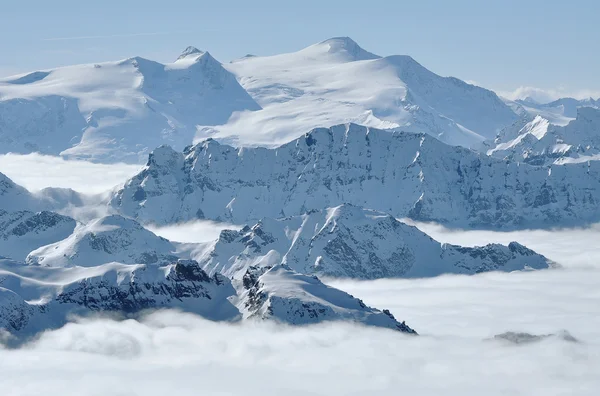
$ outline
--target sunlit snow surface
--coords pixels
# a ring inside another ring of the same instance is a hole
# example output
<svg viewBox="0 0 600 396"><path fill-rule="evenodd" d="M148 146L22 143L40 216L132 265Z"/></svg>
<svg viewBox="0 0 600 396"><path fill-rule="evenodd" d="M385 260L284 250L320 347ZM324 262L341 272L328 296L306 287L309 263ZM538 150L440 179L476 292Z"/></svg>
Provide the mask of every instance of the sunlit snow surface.
<svg viewBox="0 0 600 396"><path fill-rule="evenodd" d="M445 276L424 280L327 281L332 285L359 297L367 304L388 309L417 330L422 336L409 337L390 331L341 324L294 328L265 323L232 325L212 323L189 315L172 312L154 314L141 321L116 322L108 319L98 319L74 324L43 334L40 339L18 350L0 349L0 383L2 395L164 395L176 389L178 395L283 395L357 395L396 394L400 391L416 395L594 395L600 392L600 290L600 226L568 230L538 230L503 233L486 231L453 231L434 224L416 224L437 240L469 246L516 240L561 264L564 268L542 271L511 273L490 273L473 276ZM28 185L30 189L60 185L91 193L95 187L86 183L86 171L74 171L83 164L62 161L63 167L50 164L56 175ZM198 222L153 229L159 234L181 242L209 241L226 225L207 222ZM524 332L539 335L555 333L565 329L580 342L570 342L554 337L527 344L516 345L504 340L489 340L492 336L508 331ZM115 175L129 172L127 168L114 167ZM115 176L109 183L118 184L126 179ZM28 180L27 169L20 169L22 180ZM0 171L10 173L0 162ZM97 168L98 174L110 168Z"/></svg>

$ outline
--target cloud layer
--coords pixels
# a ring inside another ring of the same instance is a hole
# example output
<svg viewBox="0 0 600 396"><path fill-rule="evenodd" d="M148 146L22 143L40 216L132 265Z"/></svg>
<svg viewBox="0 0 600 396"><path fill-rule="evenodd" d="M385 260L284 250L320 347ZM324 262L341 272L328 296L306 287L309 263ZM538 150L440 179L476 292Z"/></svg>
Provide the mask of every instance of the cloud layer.
<svg viewBox="0 0 600 396"><path fill-rule="evenodd" d="M115 164L98 164L85 161L65 160L59 157L42 155L35 153L26 155L12 154L0 155L0 172L4 173L14 181L32 191L40 190L46 187L54 187L71 188L82 193L98 193L106 191L125 181L141 169L141 165Z"/></svg>
<svg viewBox="0 0 600 396"><path fill-rule="evenodd" d="M179 395L362 395L385 394L451 395L480 394L485 390L485 395L528 394L552 395L567 391L571 395L584 394L600 386L597 368L600 362L597 346L552 339L520 346L501 341L490 341L461 336L429 337L409 337L394 332L340 324L301 328L290 328L262 323L239 326L216 324L183 314L163 313L152 315L141 322L99 320L69 325L60 330L45 334L35 343L16 351L0 351L3 395L61 394L66 395L163 395L175 392ZM460 321L460 315L452 321Z"/></svg>
<svg viewBox="0 0 600 396"><path fill-rule="evenodd" d="M577 99L586 99L592 97L595 99L600 98L600 91L594 90L570 90L562 88L545 89L527 86L521 86L513 91L496 91L499 95L508 99L513 100L531 98L540 103L548 103L560 98L571 97Z"/></svg>

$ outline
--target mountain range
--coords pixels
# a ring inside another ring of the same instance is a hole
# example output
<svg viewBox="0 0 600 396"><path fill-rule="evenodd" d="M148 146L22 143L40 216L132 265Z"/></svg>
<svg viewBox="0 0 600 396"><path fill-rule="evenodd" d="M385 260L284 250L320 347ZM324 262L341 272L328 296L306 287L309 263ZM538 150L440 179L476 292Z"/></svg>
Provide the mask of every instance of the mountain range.
<svg viewBox="0 0 600 396"><path fill-rule="evenodd" d="M431 221L462 228L525 228L588 223L599 219L600 181L600 163L596 162L552 166L547 168L492 158L461 147L451 147L425 134L389 132L347 123L329 128L318 128L291 142L276 148L236 148L210 139L187 148L181 153L163 145L151 153L145 168L114 193L110 203L114 210L145 223L167 224L201 218L240 224L249 223L266 217L275 218L298 215L346 203L420 221Z"/></svg>
<svg viewBox="0 0 600 396"><path fill-rule="evenodd" d="M351 122L389 130L402 130L428 133L449 144L477 147L519 118L495 93L451 77L439 77L408 56L382 57L369 53L348 37L328 39L294 53L266 57L250 56L222 65L209 54L192 47L187 48L175 62L164 64L138 57L112 62L71 66L0 79L0 152L40 153L105 162L142 162L150 150L162 144L168 144L179 150L197 138L218 137L246 146L273 146L287 142L313 128Z"/></svg>
<svg viewBox="0 0 600 396"><path fill-rule="evenodd" d="M118 61L64 67L0 79L0 152L40 153L100 162L147 163L139 173L107 193L90 196L68 189L48 188L33 194L0 172L0 327L21 340L44 330L59 327L75 317L103 314L135 318L148 310L169 308L194 313L215 321L269 320L296 325L342 320L414 334L415 330L388 311L370 307L356 297L327 285L320 278L415 278L454 274L547 269L556 263L518 243L465 247L440 243L402 219L442 223L450 228L519 229L589 224L600 219L600 103L567 98L546 104L502 99L489 90L431 72L407 55L378 57L347 37L336 37L292 53L261 57L249 55L225 64L190 46L172 63L161 63L138 57ZM158 236L149 228L201 219L236 224L211 242L181 243Z"/></svg>
<svg viewBox="0 0 600 396"><path fill-rule="evenodd" d="M0 326L22 340L43 330L61 326L74 316L86 316L103 313L133 318L149 309L173 308L198 314L210 320L231 321L255 319L270 320L291 324L308 324L334 320L344 320L411 333L416 333L409 326L396 320L390 312L369 307L354 297L322 283L315 275L367 279L394 277L426 277L449 273L470 274L487 271L506 271L544 269L554 264L549 260L517 243L470 248L439 243L417 229L401 222L389 215L348 205L281 219L264 219L252 226L222 231L217 240L198 244L182 244L159 237L132 219L114 214L83 223L53 212L1 211L2 230L0 248L5 257L0 259ZM10 181L16 191L21 188Z"/></svg>

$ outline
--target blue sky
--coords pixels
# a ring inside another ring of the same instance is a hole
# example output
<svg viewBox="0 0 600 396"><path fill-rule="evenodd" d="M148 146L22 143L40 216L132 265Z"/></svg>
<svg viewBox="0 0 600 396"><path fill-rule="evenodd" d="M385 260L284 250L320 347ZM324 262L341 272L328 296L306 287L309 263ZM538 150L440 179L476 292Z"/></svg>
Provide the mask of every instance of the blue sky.
<svg viewBox="0 0 600 396"><path fill-rule="evenodd" d="M209 51L222 63L249 53L264 55L293 51L334 36L350 36L364 48L380 55L409 54L429 69L441 75L450 75L501 91L512 91L523 85L580 96L600 92L600 81L597 76L600 65L599 36L600 2L589 0L555 1L523 0L480 0L358 1L354 0L252 1L121 0L85 1L81 0L29 1L3 0L0 5L0 76L70 64L114 60L137 55L160 61L172 61L188 44Z"/></svg>

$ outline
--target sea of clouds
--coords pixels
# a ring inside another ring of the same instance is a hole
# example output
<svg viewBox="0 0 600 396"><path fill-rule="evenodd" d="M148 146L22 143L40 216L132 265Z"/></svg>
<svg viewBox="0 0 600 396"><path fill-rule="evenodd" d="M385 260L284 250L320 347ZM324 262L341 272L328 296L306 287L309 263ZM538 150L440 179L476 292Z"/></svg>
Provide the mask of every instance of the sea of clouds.
<svg viewBox="0 0 600 396"><path fill-rule="evenodd" d="M430 279L359 281L326 279L327 283L347 291L378 308L387 308L400 320L404 320L421 334L418 338L407 336L392 331L339 323L304 327L291 327L269 323L224 324L207 321L192 315L170 311L153 313L139 320L116 321L104 318L82 320L43 334L37 339L18 349L0 348L0 395L166 395L399 395L597 395L600 391L600 226L576 229L505 232L449 230L436 224L415 224L442 242L473 246L493 242L519 241L560 264L561 268L535 272L489 273L472 276L444 276ZM208 222L197 222L153 229L160 234L181 242L200 242L212 239L225 225ZM579 341L574 342L558 337L550 337L529 343L518 344L492 337L508 331L525 332L536 335L559 334L564 329ZM68 186L84 192L91 176L83 171L79 176L73 172ZM114 168L123 175L110 180L116 184L122 182L129 170ZM21 170L21 180L27 180L26 171ZM6 168L0 159L0 172Z"/></svg>

